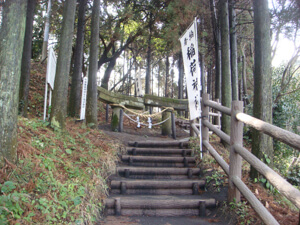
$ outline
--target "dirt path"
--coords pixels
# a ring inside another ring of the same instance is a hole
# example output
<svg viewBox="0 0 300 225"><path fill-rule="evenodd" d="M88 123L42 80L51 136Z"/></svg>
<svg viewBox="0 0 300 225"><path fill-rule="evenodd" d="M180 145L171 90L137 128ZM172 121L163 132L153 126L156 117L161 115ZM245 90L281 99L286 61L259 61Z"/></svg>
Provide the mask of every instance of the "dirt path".
<svg viewBox="0 0 300 225"><path fill-rule="evenodd" d="M105 219L99 223L102 225L209 225L213 224L220 225L225 225L230 224L230 223L222 221L221 219L213 219L207 218L205 219L197 217L128 217L122 216L118 217L112 216L107 216L109 217L103 218Z"/></svg>

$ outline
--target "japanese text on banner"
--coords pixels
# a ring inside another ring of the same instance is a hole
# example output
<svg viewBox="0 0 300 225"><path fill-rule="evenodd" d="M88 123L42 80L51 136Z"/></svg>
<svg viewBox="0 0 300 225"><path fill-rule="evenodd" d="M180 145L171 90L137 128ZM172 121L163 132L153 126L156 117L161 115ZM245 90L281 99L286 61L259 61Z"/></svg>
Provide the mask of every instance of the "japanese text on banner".
<svg viewBox="0 0 300 225"><path fill-rule="evenodd" d="M201 85L200 72L198 54L197 26L196 19L192 25L188 28L184 34L180 39L182 50L184 66L184 70L186 75L187 86L189 106L190 115L190 119L192 120L200 116L201 110L200 97Z"/></svg>

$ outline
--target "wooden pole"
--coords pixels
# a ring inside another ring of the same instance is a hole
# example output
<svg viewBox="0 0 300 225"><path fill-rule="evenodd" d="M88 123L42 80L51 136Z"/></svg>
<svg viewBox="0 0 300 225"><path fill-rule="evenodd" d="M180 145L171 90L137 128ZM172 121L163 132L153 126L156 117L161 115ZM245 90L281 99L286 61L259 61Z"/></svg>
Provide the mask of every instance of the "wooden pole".
<svg viewBox="0 0 300 225"><path fill-rule="evenodd" d="M120 109L119 125L119 132L123 132L123 109Z"/></svg>
<svg viewBox="0 0 300 225"><path fill-rule="evenodd" d="M236 177L232 177L232 180L234 183L239 189L243 195L247 200L253 208L257 213L264 223L264 224L269 225L280 225L272 215L263 205L256 197L248 188L243 182L241 179L235 176Z"/></svg>
<svg viewBox="0 0 300 225"><path fill-rule="evenodd" d="M121 199L119 198L115 198L115 214L116 216L120 216L121 214Z"/></svg>
<svg viewBox="0 0 300 225"><path fill-rule="evenodd" d="M172 122L171 120L172 126L172 135L173 139L177 140L176 139L176 128L175 119L175 115L173 111L171 114L171 118Z"/></svg>
<svg viewBox="0 0 300 225"><path fill-rule="evenodd" d="M106 123L108 123L109 115L109 104L106 104Z"/></svg>
<svg viewBox="0 0 300 225"><path fill-rule="evenodd" d="M114 131L118 132L119 130L119 126L120 114L120 110L123 108L119 107L112 107L113 111L112 109L113 113L112 111L111 127L112 131Z"/></svg>
<svg viewBox="0 0 300 225"><path fill-rule="evenodd" d="M230 202L239 202L240 200L240 193L239 191L233 183L231 179L233 177L237 177L241 178L242 157L236 152L233 146L234 144L243 145L243 123L237 120L236 117L236 113L243 110L243 102L241 101L233 101L232 103L231 116L231 122L230 149L230 154L229 175L229 179L228 200Z"/></svg>
<svg viewBox="0 0 300 225"><path fill-rule="evenodd" d="M225 133L220 129L219 129L212 124L211 123L210 124L208 120L204 120L203 122L204 126L208 127L209 129L210 130L214 132L216 134L224 141L228 144L230 144L230 136Z"/></svg>
<svg viewBox="0 0 300 225"><path fill-rule="evenodd" d="M172 134L172 123L171 114L171 110L167 110L162 113L162 121L167 120L161 125L162 129L162 135L164 135L171 136Z"/></svg>
<svg viewBox="0 0 300 225"><path fill-rule="evenodd" d="M237 152L250 164L270 182L277 190L289 200L299 209L300 207L300 191L296 188L294 187L288 182L273 170L270 168L245 148L239 145L234 145L234 148L236 152Z"/></svg>
<svg viewBox="0 0 300 225"><path fill-rule="evenodd" d="M202 140L205 141L209 141L209 128L205 126L204 126L203 122L209 120L209 107L204 104L204 102L209 100L209 94L205 93L203 93L202 102Z"/></svg>
<svg viewBox="0 0 300 225"><path fill-rule="evenodd" d="M194 124L195 120L190 120L190 137L195 137L196 135L192 127L192 124Z"/></svg>
<svg viewBox="0 0 300 225"><path fill-rule="evenodd" d="M217 119L216 120L216 125L218 125L218 129L222 130L221 129L221 115L220 111L217 111L218 115ZM220 104L221 104L219 99L216 99L217 103Z"/></svg>
<svg viewBox="0 0 300 225"><path fill-rule="evenodd" d="M300 150L300 135L298 135L292 132L285 130L274 125L268 123L259 119L253 117L241 112L240 112L236 114L237 119L248 125L249 125L259 131L261 131L266 134L298 150Z"/></svg>
<svg viewBox="0 0 300 225"><path fill-rule="evenodd" d="M186 119L190 116L187 115L189 114L187 109L186 111L185 109L185 117Z"/></svg>
<svg viewBox="0 0 300 225"><path fill-rule="evenodd" d="M212 107L212 108L217 110L227 115L231 116L231 109L227 107L223 106L219 103L206 99L204 100L203 101L205 106L207 106Z"/></svg>

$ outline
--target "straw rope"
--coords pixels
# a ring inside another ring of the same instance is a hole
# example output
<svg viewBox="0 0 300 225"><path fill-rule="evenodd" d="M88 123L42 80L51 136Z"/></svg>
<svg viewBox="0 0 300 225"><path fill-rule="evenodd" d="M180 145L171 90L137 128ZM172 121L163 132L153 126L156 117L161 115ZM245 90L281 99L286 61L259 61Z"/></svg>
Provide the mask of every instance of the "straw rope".
<svg viewBox="0 0 300 225"><path fill-rule="evenodd" d="M143 114L146 112L140 113L138 113L133 110L127 108L123 105L117 104L110 104L111 106L115 106L120 107L129 112L135 115L140 117L141 118L149 118L147 117L154 118L160 116L162 113L168 110L170 110L174 111L174 108L170 107L168 107L164 108L161 112L158 112L154 114Z"/></svg>
<svg viewBox="0 0 300 225"><path fill-rule="evenodd" d="M161 124L165 122L171 118L172 117L169 117L163 121L160 122L155 124L152 124L152 126L156 126ZM125 116L132 121L136 123L138 123L138 121L133 119L128 115L125 113L124 114ZM143 124L145 123L140 122L140 125L147 126L149 125L147 124Z"/></svg>

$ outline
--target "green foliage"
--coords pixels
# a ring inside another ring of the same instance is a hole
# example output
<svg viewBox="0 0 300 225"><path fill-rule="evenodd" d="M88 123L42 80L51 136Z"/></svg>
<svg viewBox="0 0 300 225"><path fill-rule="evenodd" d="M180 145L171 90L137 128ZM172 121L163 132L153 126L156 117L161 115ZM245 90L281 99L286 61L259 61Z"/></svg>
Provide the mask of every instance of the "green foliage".
<svg viewBox="0 0 300 225"><path fill-rule="evenodd" d="M47 127L49 123L47 122L42 121L44 120L31 120L24 118L23 118L25 125L36 131L39 129L37 128L43 127Z"/></svg>
<svg viewBox="0 0 300 225"><path fill-rule="evenodd" d="M297 133L297 128L300 124L299 117L300 119L299 102L300 96L299 81L300 77L300 73L297 73L289 78L291 79L285 82L282 77L285 69L285 67L283 66L273 69L273 101L275 101L273 108L273 121L275 125L285 129L287 129Z"/></svg>
<svg viewBox="0 0 300 225"><path fill-rule="evenodd" d="M222 185L223 187L224 181L224 174L223 174L218 171L214 171L211 176L207 176L206 179L207 183L210 183L210 181L213 187L214 187L215 191L220 192Z"/></svg>
<svg viewBox="0 0 300 225"><path fill-rule="evenodd" d="M253 223L253 219L249 216L249 210L250 208L248 204L247 206L247 202L243 202L243 201L238 202L238 204L234 199L234 202L230 202L229 204L230 208L238 217L238 220L241 222L238 224L248 225Z"/></svg>
<svg viewBox="0 0 300 225"><path fill-rule="evenodd" d="M2 186L1 188L1 192L4 193L8 193L15 189L16 187L14 182L10 181L6 181Z"/></svg>
<svg viewBox="0 0 300 225"><path fill-rule="evenodd" d="M297 127L300 126L300 112L299 107L300 93L299 84L300 74L296 72L292 77L291 74L287 74L284 76L289 76L289 79L283 79L283 74L286 68L285 66L281 66L273 69L273 99L274 103L273 108L273 123L277 126L291 131L295 133L299 134ZM287 174L290 164L294 157L298 157L298 152L291 147L281 142L274 140L274 163L275 167L279 169L280 173L287 177L291 181L293 180L291 176L295 175L297 180L297 173L293 173Z"/></svg>
<svg viewBox="0 0 300 225"><path fill-rule="evenodd" d="M0 224L9 224L8 217L11 218L16 219L20 219L24 212L25 204L29 203L29 197L28 195L24 193L20 193L14 190L17 188L17 184L11 181L6 181L2 186L0 183L1 191L1 192L4 195L0 195ZM29 215L25 218L25 220L29 219L32 215L33 214L27 214Z"/></svg>
<svg viewBox="0 0 300 225"><path fill-rule="evenodd" d="M22 131L21 136L31 134L31 145L30 149L35 149L26 158L19 160L18 166L21 170L17 169L12 172L10 178L0 185L0 224L9 224L9 221L17 220L22 224L34 223L47 224L95 224L100 213L103 209L103 198L106 196L108 187L106 183L105 179L114 169L114 164L109 161L115 160L113 153L107 158L103 159L104 153L102 148L93 144L88 138L92 131L95 136L103 135L100 132L88 130L71 136L68 132L63 133L59 132L54 132L50 129L40 120L29 120L24 118L20 118L22 125Z"/></svg>
<svg viewBox="0 0 300 225"><path fill-rule="evenodd" d="M6 195L1 195L0 198L0 224L9 224L9 219L8 221L7 217L15 219L21 219L24 212L25 204L29 203L29 197L28 195L23 193L14 192ZM32 213L27 215L28 216L23 219L28 221L33 214Z"/></svg>
<svg viewBox="0 0 300 225"><path fill-rule="evenodd" d="M50 221L54 223L63 223L63 221L67 220L71 222L75 222L75 218L79 216L80 208L82 201L86 196L84 184L80 184L77 182L72 183L68 182L63 183L59 181L54 178L52 172L50 172L45 180L38 180L37 185L37 189L48 191L50 187L53 194L53 198L49 200L49 199L41 197L32 202L35 208L40 210L44 214L46 215L47 221ZM83 175L82 173L78 175Z"/></svg>
<svg viewBox="0 0 300 225"><path fill-rule="evenodd" d="M294 166L291 170L290 168L290 172L289 170L287 174L287 179L290 183L294 185L299 186L300 182L300 165L298 165Z"/></svg>

